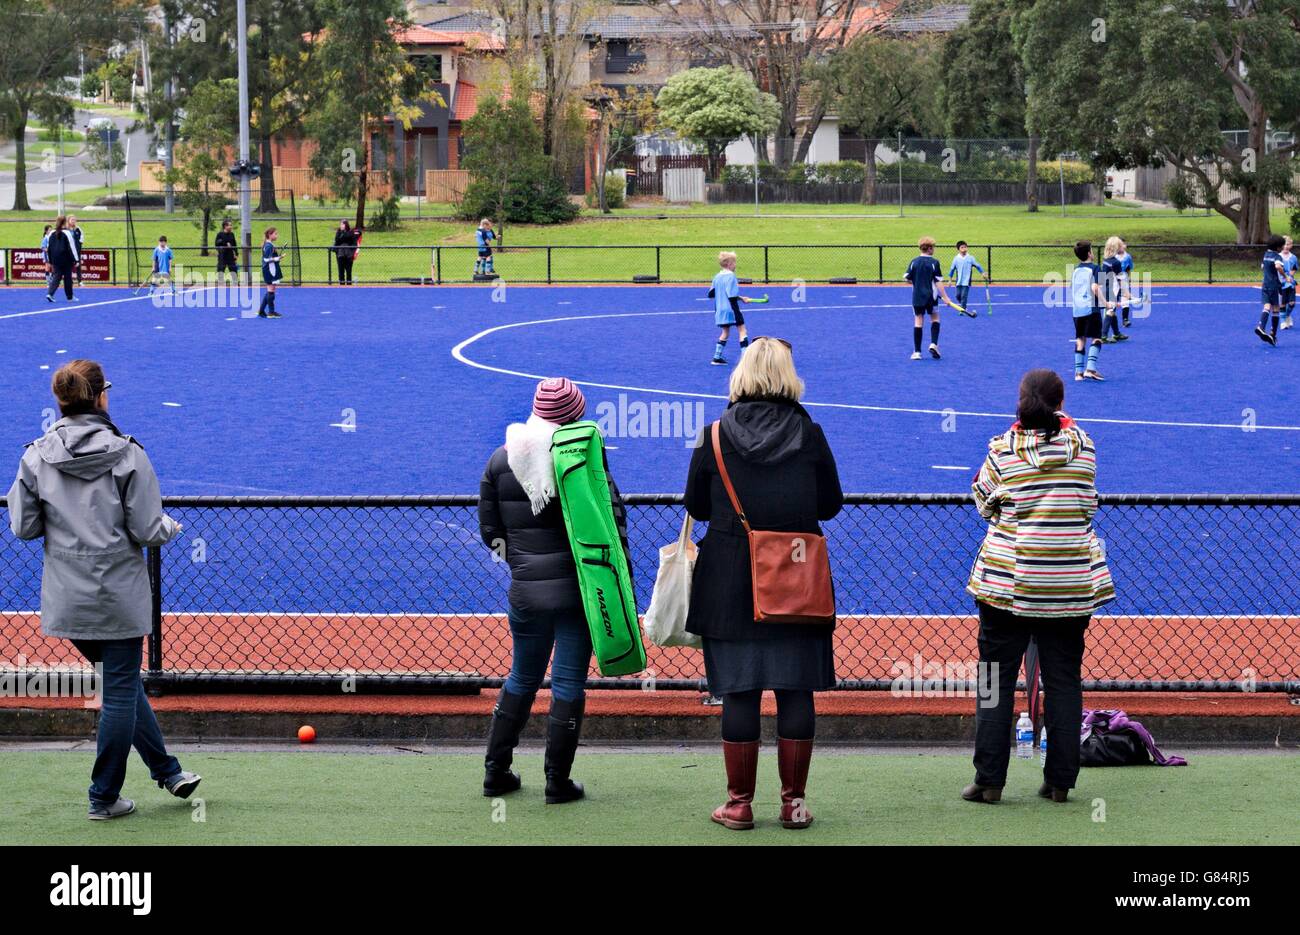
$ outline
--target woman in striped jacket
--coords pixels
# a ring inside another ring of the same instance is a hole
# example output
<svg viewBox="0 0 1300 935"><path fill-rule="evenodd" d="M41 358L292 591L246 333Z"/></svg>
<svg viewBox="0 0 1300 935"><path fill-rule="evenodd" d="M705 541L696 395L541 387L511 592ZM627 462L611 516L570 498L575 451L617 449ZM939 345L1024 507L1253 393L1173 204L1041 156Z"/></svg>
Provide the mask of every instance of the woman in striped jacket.
<svg viewBox="0 0 1300 935"><path fill-rule="evenodd" d="M1021 382L1016 424L990 441L988 457L972 485L976 506L989 525L966 588L976 599L980 621L978 642L981 674L997 694L977 706L976 722L975 781L961 793L968 801L998 802L1006 780L1017 674L1031 637L1037 642L1044 685L1048 749L1040 795L1063 803L1079 772L1079 734L1082 712L1082 665L1085 631L1095 609L1116 597L1101 545L1091 526L1097 506L1095 449L1089 436L1061 411L1065 386L1056 372L1042 368L1027 373Z"/></svg>

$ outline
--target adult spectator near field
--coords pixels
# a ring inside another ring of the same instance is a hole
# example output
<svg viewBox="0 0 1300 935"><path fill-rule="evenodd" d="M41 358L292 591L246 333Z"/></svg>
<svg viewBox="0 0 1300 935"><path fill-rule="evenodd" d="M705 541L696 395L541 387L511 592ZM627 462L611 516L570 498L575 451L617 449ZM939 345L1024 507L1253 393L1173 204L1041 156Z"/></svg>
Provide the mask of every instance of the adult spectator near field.
<svg viewBox="0 0 1300 935"><path fill-rule="evenodd" d="M69 215L67 219L67 228L71 235L76 246L77 258L75 269L76 275L76 279L79 286L83 282L82 275L81 259L83 247L83 231L78 225L77 218L73 215Z"/></svg>
<svg viewBox="0 0 1300 935"><path fill-rule="evenodd" d="M47 301L54 303L54 294L62 282L66 299L70 301L80 301L73 294L73 274L79 262L79 253L76 240L67 228L67 219L63 216L58 216L50 236L47 252L47 260L50 270L47 292Z"/></svg>
<svg viewBox="0 0 1300 935"><path fill-rule="evenodd" d="M347 220L341 220L335 234L334 241L334 250L337 262L339 283L349 285L353 283L352 276L353 265L358 251L357 246L360 240L361 233L360 229L353 229Z"/></svg>
<svg viewBox="0 0 1300 935"><path fill-rule="evenodd" d="M699 545L686 630L701 636L709 691L724 698L721 725L728 800L711 815L714 821L736 831L753 828L752 807L760 742L760 705L763 690L775 691L777 710L777 757L781 788L780 822L786 829L806 828L813 820L804 801L815 732L814 692L832 688L836 682L832 642L833 625L773 624L754 620L750 559L746 533L727 495L707 429L691 460L684 501L691 516L709 525ZM800 404L804 386L795 369L789 343L774 337L755 338L730 376L730 402L720 422L720 447L739 501L753 529L820 533L819 522L833 518L844 504L836 464L823 432Z"/></svg>
<svg viewBox="0 0 1300 935"><path fill-rule="evenodd" d="M223 273L227 272L235 276L237 281L238 273L237 244L232 227L232 222L228 219L223 219L220 230L213 241L217 251L217 275L220 280Z"/></svg>
<svg viewBox="0 0 1300 935"><path fill-rule="evenodd" d="M992 707L982 698L976 710L975 780L961 792L968 801L993 803L1000 799L1007 775L1017 676L1031 636L1037 643L1044 690L1048 749L1039 796L1065 803L1080 769L1079 733L1082 716L1082 666L1086 628L1095 609L1116 597L1102 547L1091 526L1097 508L1095 447L1088 435L1063 412L1064 384L1056 372L1040 368L1027 373L1020 384L1017 420L1009 430L990 441L988 456L972 485L976 507L989 524L966 588L976 599L980 622L978 641L980 667L995 692Z"/></svg>
<svg viewBox="0 0 1300 935"><path fill-rule="evenodd" d="M100 672L102 699L88 817L100 821L134 812L134 802L120 796L131 748L138 750L158 785L181 798L188 798L201 778L182 770L177 760L169 755L141 679L142 640L151 630L151 591L142 546L161 546L180 532L181 526L162 511L158 479L143 448L134 439L121 433L108 416L108 383L98 362L78 359L56 371L51 385L62 415L43 436L27 446L7 498L11 530L20 539L45 539L41 597L41 630L46 636L70 640Z"/></svg>
<svg viewBox="0 0 1300 935"><path fill-rule="evenodd" d="M567 378L549 378L538 383L529 420L508 426L504 445L493 452L480 483L478 515L482 541L509 565L511 580L508 597L512 650L511 671L494 708L485 761L484 796L499 796L521 788L520 776L510 770L514 748L528 719L535 696L551 663L551 701L545 755L545 802L553 805L583 798L583 786L569 778L584 718L586 680L593 649L579 589L577 573L556 489L550 442L558 427L582 419L586 403L580 389ZM627 550L626 511L611 474L609 482L611 502L623 547Z"/></svg>

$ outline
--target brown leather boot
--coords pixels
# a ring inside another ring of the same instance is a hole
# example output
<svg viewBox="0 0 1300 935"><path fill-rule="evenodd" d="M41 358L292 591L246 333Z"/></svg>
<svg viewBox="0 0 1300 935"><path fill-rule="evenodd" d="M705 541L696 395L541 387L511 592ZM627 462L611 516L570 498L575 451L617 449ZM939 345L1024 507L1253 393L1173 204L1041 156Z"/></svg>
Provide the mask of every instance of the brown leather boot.
<svg viewBox="0 0 1300 935"><path fill-rule="evenodd" d="M961 793L961 797L967 801L992 804L1000 801L1002 793L1002 788L984 786L973 782L964 788Z"/></svg>
<svg viewBox="0 0 1300 935"><path fill-rule="evenodd" d="M756 782L758 755L760 742L730 742L723 740L724 763L727 775L728 801L712 812L711 820L731 830L749 830L754 827L752 804Z"/></svg>
<svg viewBox="0 0 1300 935"><path fill-rule="evenodd" d="M1068 801L1068 796L1069 790L1055 787L1044 781L1038 791L1038 795L1057 803L1063 803Z"/></svg>
<svg viewBox="0 0 1300 935"><path fill-rule="evenodd" d="M807 828L814 820L806 805L805 791L814 740L789 740L778 737L778 769L781 785L781 799L780 822L783 828L794 830Z"/></svg>

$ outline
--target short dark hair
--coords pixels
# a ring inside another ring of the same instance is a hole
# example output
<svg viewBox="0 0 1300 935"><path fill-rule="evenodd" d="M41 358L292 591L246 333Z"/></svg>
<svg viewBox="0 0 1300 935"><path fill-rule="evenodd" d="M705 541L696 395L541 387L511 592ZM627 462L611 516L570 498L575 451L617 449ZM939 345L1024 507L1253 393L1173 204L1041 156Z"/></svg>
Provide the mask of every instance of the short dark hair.
<svg viewBox="0 0 1300 935"><path fill-rule="evenodd" d="M1092 243L1088 240L1078 240L1074 248L1074 253L1077 259L1081 262L1085 262L1092 251Z"/></svg>
<svg viewBox="0 0 1300 935"><path fill-rule="evenodd" d="M231 226L232 222L228 219L223 219L221 224L222 228Z"/></svg>
<svg viewBox="0 0 1300 935"><path fill-rule="evenodd" d="M1275 251L1280 250L1285 244L1285 237L1280 234L1274 234L1269 237L1267 244L1268 249Z"/></svg>
<svg viewBox="0 0 1300 935"><path fill-rule="evenodd" d="M964 246L968 246L967 242L963 240L958 240L955 246L959 249Z"/></svg>
<svg viewBox="0 0 1300 935"><path fill-rule="evenodd" d="M164 243L168 242L167 241L167 237L164 235L160 235L159 240L159 242Z"/></svg>

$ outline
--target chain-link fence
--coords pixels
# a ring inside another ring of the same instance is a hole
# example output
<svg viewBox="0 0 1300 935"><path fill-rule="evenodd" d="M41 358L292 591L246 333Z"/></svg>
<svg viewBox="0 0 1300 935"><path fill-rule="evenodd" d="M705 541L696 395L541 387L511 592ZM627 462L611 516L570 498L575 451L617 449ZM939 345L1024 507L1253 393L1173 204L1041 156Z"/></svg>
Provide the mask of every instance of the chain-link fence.
<svg viewBox="0 0 1300 935"><path fill-rule="evenodd" d="M480 541L473 496L433 497L169 498L166 509L186 526L183 540L149 553L157 600L148 667L154 685L246 690L395 691L471 690L501 684L510 666L510 637L505 615L508 571ZM1300 535L1300 496L1104 496L1096 521L1120 595L1091 624L1083 676L1093 689L1300 690L1300 595L1282 561ZM841 515L826 525L835 576L839 621L835 634L837 670L844 689L887 689L898 680L966 681L976 661L977 620L964 581L986 528L965 495L851 495ZM39 633L40 547L5 537L0 554L6 573L0 588L0 670L28 666L77 667L80 659L70 645ZM677 495L642 495L627 498L638 607L648 607L659 547L676 539L683 512ZM651 647L645 676L592 680L602 688L700 688L704 673L699 651Z"/></svg>
<svg viewBox="0 0 1300 935"><path fill-rule="evenodd" d="M917 253L916 244L817 244L607 245L512 245L495 249L494 268L501 281L516 284L664 283L689 284L707 283L717 271L717 255L722 249L738 252L740 277L764 284L831 283L901 283L908 264ZM1223 244L1130 244L1128 249L1135 262L1135 275L1160 283L1257 283L1263 246ZM474 282L477 249L472 246L363 246L354 260L351 272L353 283L376 285L436 285ZM1043 283L1054 277L1059 282L1076 262L1072 243L1033 245L971 243L970 251L996 284ZM302 246L292 251L298 265L285 268L286 285L339 283L335 248ZM216 275L217 257L215 248L174 247L173 280L179 290L223 282ZM127 248L105 248L94 253L104 258L90 282L134 286L140 282L130 274ZM11 265L23 257L24 268L14 268L5 283L44 284L39 250L0 250L11 254ZM956 247L942 243L935 252L945 268ZM253 283L261 284L260 268L253 268Z"/></svg>

